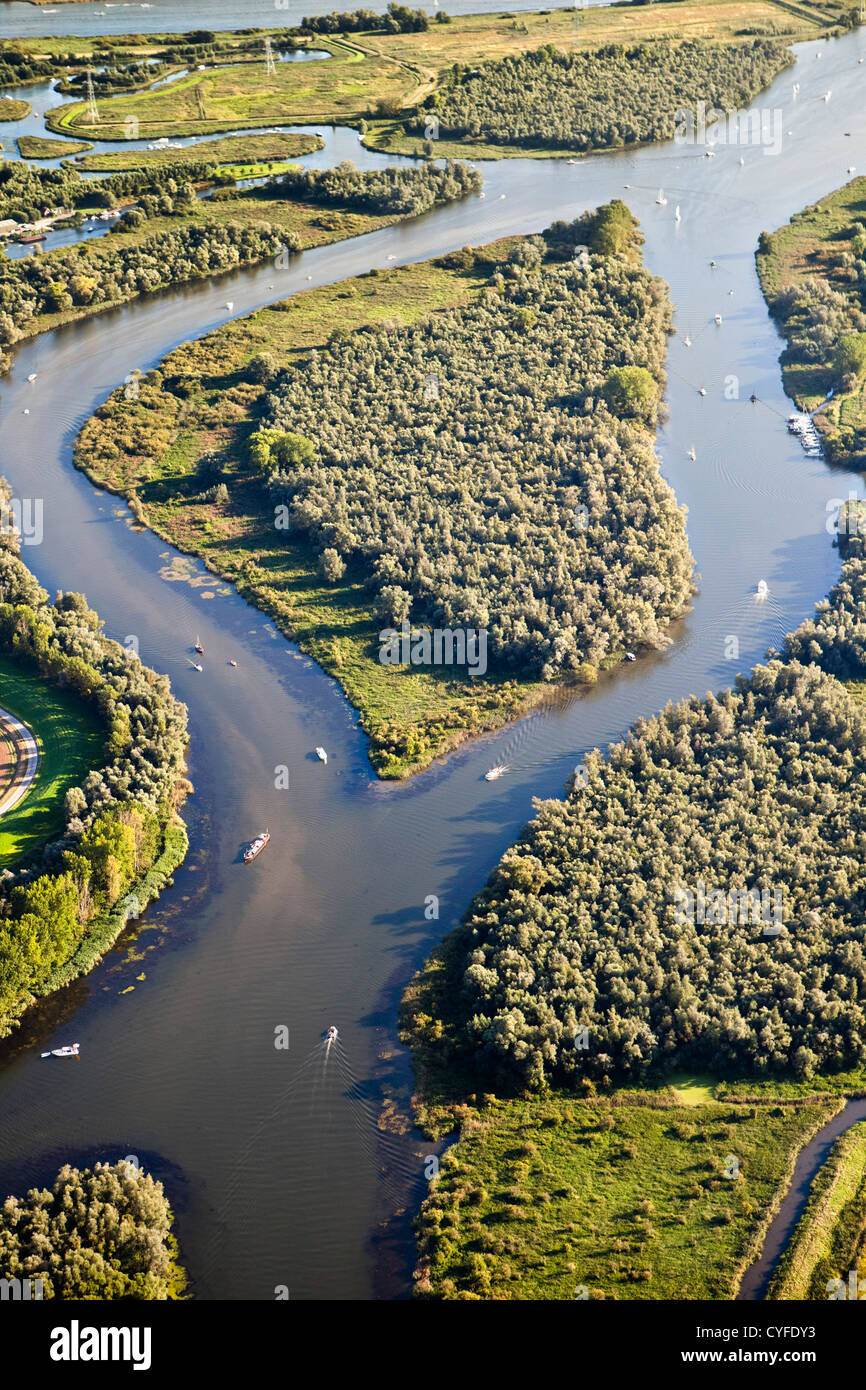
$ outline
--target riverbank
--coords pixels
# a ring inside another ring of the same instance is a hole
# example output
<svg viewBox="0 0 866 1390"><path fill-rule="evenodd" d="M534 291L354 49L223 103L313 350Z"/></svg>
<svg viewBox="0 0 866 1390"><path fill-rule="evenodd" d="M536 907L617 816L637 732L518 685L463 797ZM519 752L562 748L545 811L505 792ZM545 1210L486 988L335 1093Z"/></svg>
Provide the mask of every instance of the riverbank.
<svg viewBox="0 0 866 1390"><path fill-rule="evenodd" d="M866 280L866 178L860 177L795 215L786 227L762 236L756 257L759 278L768 306L788 344L780 359L784 388L800 409L812 414L827 457L831 463L862 466L866 463L866 317L862 298ZM843 343L852 343L851 360L844 358Z"/></svg>

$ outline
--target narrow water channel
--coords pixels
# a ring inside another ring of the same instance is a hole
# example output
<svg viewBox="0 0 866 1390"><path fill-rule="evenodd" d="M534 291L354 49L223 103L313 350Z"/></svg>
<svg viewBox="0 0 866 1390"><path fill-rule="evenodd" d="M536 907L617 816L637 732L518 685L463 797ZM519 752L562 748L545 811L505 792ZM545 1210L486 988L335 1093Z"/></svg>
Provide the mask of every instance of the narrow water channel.
<svg viewBox="0 0 866 1390"><path fill-rule="evenodd" d="M22 553L45 587L84 590L114 637L137 636L143 660L166 672L191 711L191 856L134 944L47 1005L5 1049L0 1077L0 1192L46 1180L61 1162L137 1154L165 1178L178 1212L178 1237L199 1298L268 1299L284 1283L294 1299L404 1296L409 1286L409 1240L381 1249L382 1221L402 1210L395 1232L404 1238L422 1185L421 1145L413 1135L381 1137L374 1118L385 1089L406 1102L412 1079L395 1031L399 994L432 945L448 931L532 811L532 798L559 795L575 762L669 700L729 685L807 614L832 583L839 565L825 524L834 499L860 489L860 479L807 457L787 433L777 358L781 346L759 291L752 260L758 235L845 181L846 166L866 163L863 86L866 32L799 49L800 62L757 103L782 110L786 136L776 157L760 148L663 147L578 162L508 160L483 165L485 196L346 243L305 254L286 272L265 266L148 299L22 345L0 390L0 464L19 496L44 498L44 542ZM583 700L560 701L494 737L476 742L404 786L374 781L356 716L335 686L238 597L150 534L132 531L125 508L97 491L71 467L71 446L82 423L133 367L148 369L171 347L225 320L227 299L238 316L276 298L377 266L412 261L508 233L533 232L615 196L624 197L644 225L646 264L670 284L679 331L669 348L669 421L658 442L664 471L689 511L689 535L701 575L700 592L670 648L604 680ZM64 1070L39 1066L37 1046L75 1034L83 1060ZM238 864L238 846L266 824L273 844L252 873ZM325 1063L318 1040L331 1022L340 1026L341 1047ZM186 651L197 632L205 648L205 672L191 671ZM511 764L510 777L489 785L482 774L496 760ZM439 921L423 918L428 894L440 897ZM278 1025L290 1029L289 1053L273 1048ZM289 766L290 790L276 791L274 769ZM724 657L729 635L739 638L739 659ZM330 750L327 768L312 753L319 742ZM770 586L766 602L755 601L760 578Z"/></svg>

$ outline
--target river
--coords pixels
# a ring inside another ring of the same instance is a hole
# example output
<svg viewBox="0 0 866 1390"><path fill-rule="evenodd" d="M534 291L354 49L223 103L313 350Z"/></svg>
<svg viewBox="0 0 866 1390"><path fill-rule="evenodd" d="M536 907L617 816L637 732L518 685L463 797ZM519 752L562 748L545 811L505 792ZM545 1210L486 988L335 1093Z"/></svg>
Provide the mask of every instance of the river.
<svg viewBox="0 0 866 1390"><path fill-rule="evenodd" d="M807 457L787 432L777 358L781 346L757 285L752 254L758 235L845 181L847 166L866 163L864 32L798 49L799 61L757 104L784 112L782 150L718 147L713 160L699 147L671 145L578 162L507 160L483 165L486 195L359 239L305 254L286 272L267 265L142 301L22 345L0 390L0 457L18 495L44 498L44 542L22 553L45 587L84 590L114 637L137 636L143 660L166 672L190 710L190 859L132 944L45 1006L4 1049L0 1082L0 1193L47 1179L61 1162L137 1155L169 1183L183 1255L199 1298L268 1299L284 1284L294 1299L360 1299L407 1294L411 1256L408 1219L421 1194L424 1145L413 1135L380 1136L374 1116L385 1095L405 1106L412 1085L407 1057L396 1041L396 1010L405 981L454 922L532 812L532 798L558 795L583 751L620 736L634 719L686 695L727 686L812 610L839 570L826 525L829 503L860 487L860 479ZM658 439L663 470L688 511L689 536L702 578L693 610L678 625L672 647L607 678L580 701L560 701L494 737L477 741L403 786L375 782L355 715L333 682L271 630L264 617L153 536L132 530L125 510L71 468L71 447L80 426L130 369L152 366L169 348L224 321L229 299L237 316L287 294L396 260L403 263L574 216L613 196L625 197L645 228L645 262L670 284L679 333L669 349L669 422ZM252 871L238 865L239 844L267 824L273 843ZM81 1062L50 1067L37 1059L40 1044L80 1041ZM197 632L205 648L204 673L192 671L186 652ZM509 777L488 785L482 773L499 760L512 767ZM341 1041L325 1060L319 1039L333 1022ZM427 895L440 899L439 920L424 920ZM290 1050L275 1050L274 1030L289 1028ZM279 765L290 768L289 790L274 789ZM320 742L330 751L326 768L311 753ZM737 660L724 656L730 635L740 642ZM770 586L765 603L755 601L760 578Z"/></svg>

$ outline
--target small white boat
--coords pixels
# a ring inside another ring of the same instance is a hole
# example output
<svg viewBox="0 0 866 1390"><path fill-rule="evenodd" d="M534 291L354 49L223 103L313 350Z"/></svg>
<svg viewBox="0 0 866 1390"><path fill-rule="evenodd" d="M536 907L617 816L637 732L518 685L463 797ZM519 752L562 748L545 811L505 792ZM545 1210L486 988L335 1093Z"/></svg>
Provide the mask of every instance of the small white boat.
<svg viewBox="0 0 866 1390"><path fill-rule="evenodd" d="M203 672L203 667L200 663L191 662L192 668L198 672Z"/></svg>
<svg viewBox="0 0 866 1390"><path fill-rule="evenodd" d="M70 1045L65 1045L42 1053L40 1057L47 1058L52 1056L59 1057L79 1056L80 1043L75 1043Z"/></svg>
<svg viewBox="0 0 866 1390"><path fill-rule="evenodd" d="M237 667L237 660L232 658L228 660L229 667Z"/></svg>
<svg viewBox="0 0 866 1390"><path fill-rule="evenodd" d="M270 837L268 829L255 838L244 851L243 856L244 863L252 862L263 850L269 842Z"/></svg>
<svg viewBox="0 0 866 1390"><path fill-rule="evenodd" d="M224 306L227 311L231 312L234 307L233 301L227 301Z"/></svg>
<svg viewBox="0 0 866 1390"><path fill-rule="evenodd" d="M828 90L824 95L823 100L828 103L832 94L832 90Z"/></svg>
<svg viewBox="0 0 866 1390"><path fill-rule="evenodd" d="M696 452L693 446L687 452L687 457L692 461L696 461Z"/></svg>
<svg viewBox="0 0 866 1390"><path fill-rule="evenodd" d="M494 781L507 773L509 769L508 765L501 764L493 767L485 774L485 781Z"/></svg>
<svg viewBox="0 0 866 1390"><path fill-rule="evenodd" d="M687 335L684 339L684 347L690 348L692 344L691 338Z"/></svg>
<svg viewBox="0 0 866 1390"><path fill-rule="evenodd" d="M766 581L762 579L757 583L757 595L762 598L766 597L769 592L769 587Z"/></svg>
<svg viewBox="0 0 866 1390"><path fill-rule="evenodd" d="M675 211L675 221L680 223L681 219L680 208L677 204Z"/></svg>
<svg viewBox="0 0 866 1390"><path fill-rule="evenodd" d="M338 1030L336 1026L333 1025L329 1027L326 1037L326 1041L330 1043L336 1040L338 1036Z"/></svg>
<svg viewBox="0 0 866 1390"><path fill-rule="evenodd" d="M707 150L709 151L705 151L705 158L711 159L715 157L715 152Z"/></svg>
<svg viewBox="0 0 866 1390"><path fill-rule="evenodd" d="M699 396L705 397L707 393L705 387L701 386L699 389Z"/></svg>
<svg viewBox="0 0 866 1390"><path fill-rule="evenodd" d="M655 201L657 205L664 206L667 204L667 200L664 195L663 189L660 188L657 197Z"/></svg>
<svg viewBox="0 0 866 1390"><path fill-rule="evenodd" d="M625 651L625 659L630 662L635 662L637 658L636 659L636 654L630 651Z"/></svg>
<svg viewBox="0 0 866 1390"><path fill-rule="evenodd" d="M317 746L315 749L316 756L326 765L328 761L328 756L326 750L321 746Z"/></svg>
<svg viewBox="0 0 866 1390"><path fill-rule="evenodd" d="M714 321L717 326L721 326L723 321L721 314L716 314L714 317Z"/></svg>
<svg viewBox="0 0 866 1390"><path fill-rule="evenodd" d="M573 159L569 159L567 162L568 167L569 166L574 166L577 162Z"/></svg>
<svg viewBox="0 0 866 1390"><path fill-rule="evenodd" d="M31 413L30 412L29 408L25 408L22 413L25 415L29 415Z"/></svg>
<svg viewBox="0 0 866 1390"><path fill-rule="evenodd" d="M194 644L194 650L199 654L204 654L204 649L202 643L201 645L200 636L197 634L196 640Z"/></svg>
<svg viewBox="0 0 866 1390"><path fill-rule="evenodd" d="M745 159L741 156L739 160L740 167L745 165Z"/></svg>
<svg viewBox="0 0 866 1390"><path fill-rule="evenodd" d="M34 372L28 375L27 380L29 383L36 382L38 374Z"/></svg>

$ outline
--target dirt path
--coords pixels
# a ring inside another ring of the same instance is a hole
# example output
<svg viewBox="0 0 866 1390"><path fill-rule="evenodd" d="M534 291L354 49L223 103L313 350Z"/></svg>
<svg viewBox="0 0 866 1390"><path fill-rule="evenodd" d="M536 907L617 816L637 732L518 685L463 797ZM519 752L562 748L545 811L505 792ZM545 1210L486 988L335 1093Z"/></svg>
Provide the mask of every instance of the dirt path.
<svg viewBox="0 0 866 1390"><path fill-rule="evenodd" d="M3 776L4 789L0 796L0 815L17 805L28 791L35 778L39 763L39 749L32 731L12 714L0 707L0 734L5 744L4 752L8 753L8 757L2 759L2 771L5 775L12 764L11 777Z"/></svg>

